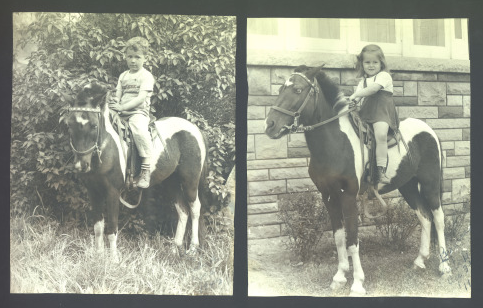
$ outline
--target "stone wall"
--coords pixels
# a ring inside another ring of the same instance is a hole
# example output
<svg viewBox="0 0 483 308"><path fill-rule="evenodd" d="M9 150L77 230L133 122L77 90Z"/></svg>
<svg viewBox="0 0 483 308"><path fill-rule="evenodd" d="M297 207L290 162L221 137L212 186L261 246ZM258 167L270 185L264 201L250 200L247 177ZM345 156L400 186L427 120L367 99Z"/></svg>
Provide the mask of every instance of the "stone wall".
<svg viewBox="0 0 483 308"><path fill-rule="evenodd" d="M276 237L283 234L283 227L277 216L278 208L277 201L282 194L316 190L308 175L309 153L302 133L294 134L275 140L269 139L264 133L264 119L275 100L280 87L292 71L291 67L254 65L248 65L248 84L249 88L248 109L247 163L248 239L259 238ZM443 203L445 209L459 209L470 202L470 73L427 72L392 70L394 84L394 98L400 118L411 117L422 119L432 127L440 138L443 151ZM353 69L330 68L324 70L341 88L346 95L350 95L358 82ZM389 196L396 198L400 198L396 191Z"/></svg>

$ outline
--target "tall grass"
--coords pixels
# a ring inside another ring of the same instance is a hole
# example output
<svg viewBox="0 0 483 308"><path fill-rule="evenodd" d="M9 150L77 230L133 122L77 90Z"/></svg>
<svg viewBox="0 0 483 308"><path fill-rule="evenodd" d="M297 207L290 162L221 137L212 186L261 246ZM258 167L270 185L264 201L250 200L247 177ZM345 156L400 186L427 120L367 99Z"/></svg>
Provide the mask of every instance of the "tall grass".
<svg viewBox="0 0 483 308"><path fill-rule="evenodd" d="M120 233L118 239L118 251L121 259L119 263L111 263L107 248L103 254L94 251L94 238L92 230L71 228L67 231L54 220L41 216L11 217L10 241L11 293L78 293L139 294L232 295L233 267L233 233L227 232L207 234L205 244L195 257L180 257L172 252L173 248L172 241L158 234L154 235L141 234L132 236Z"/></svg>

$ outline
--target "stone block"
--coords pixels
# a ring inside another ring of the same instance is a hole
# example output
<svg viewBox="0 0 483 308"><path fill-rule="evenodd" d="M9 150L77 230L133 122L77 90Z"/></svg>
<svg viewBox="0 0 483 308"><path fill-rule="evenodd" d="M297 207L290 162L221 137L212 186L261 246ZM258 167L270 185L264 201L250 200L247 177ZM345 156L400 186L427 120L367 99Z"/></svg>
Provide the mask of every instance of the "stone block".
<svg viewBox="0 0 483 308"><path fill-rule="evenodd" d="M455 154L455 150L446 150L446 156L454 156Z"/></svg>
<svg viewBox="0 0 483 308"><path fill-rule="evenodd" d="M470 178L471 176L471 166L466 166L465 169L465 174L466 178Z"/></svg>
<svg viewBox="0 0 483 308"><path fill-rule="evenodd" d="M450 141L443 141L445 142L441 142L441 146L443 150L454 149L454 142Z"/></svg>
<svg viewBox="0 0 483 308"><path fill-rule="evenodd" d="M408 117L415 118L438 118L438 107L411 107L402 106L398 107L398 114L400 118L404 118Z"/></svg>
<svg viewBox="0 0 483 308"><path fill-rule="evenodd" d="M436 81L437 79L437 74L433 73L393 73L392 76L393 80L414 81Z"/></svg>
<svg viewBox="0 0 483 308"><path fill-rule="evenodd" d="M247 130L248 134L264 134L265 130L265 120L247 120Z"/></svg>
<svg viewBox="0 0 483 308"><path fill-rule="evenodd" d="M270 84L271 86L271 81L270 68L260 67L248 67L248 85L249 95L270 95L271 93Z"/></svg>
<svg viewBox="0 0 483 308"><path fill-rule="evenodd" d="M393 79L393 86L403 87L404 85L404 81L394 81ZM417 93L414 94L417 95Z"/></svg>
<svg viewBox="0 0 483 308"><path fill-rule="evenodd" d="M287 158L287 141L285 136L279 139L271 139L267 136L263 134L256 134L255 137L255 148L256 158L259 159Z"/></svg>
<svg viewBox="0 0 483 308"><path fill-rule="evenodd" d="M402 97L394 97L394 102L396 106L414 106L418 105L418 97L414 96L406 96Z"/></svg>
<svg viewBox="0 0 483 308"><path fill-rule="evenodd" d="M470 141L455 141L455 155L459 156L462 155L470 155Z"/></svg>
<svg viewBox="0 0 483 308"><path fill-rule="evenodd" d="M470 87L470 83L466 82L448 82L447 85L447 93L449 94L453 94L470 95L471 93Z"/></svg>
<svg viewBox="0 0 483 308"><path fill-rule="evenodd" d="M469 166L470 164L470 156L468 155L466 156L456 156L448 157L446 162L446 166L449 167L456 167Z"/></svg>
<svg viewBox="0 0 483 308"><path fill-rule="evenodd" d="M290 168L286 168L270 169L269 173L270 177L271 180L284 179L309 178L308 172L308 168L306 167L294 167Z"/></svg>
<svg viewBox="0 0 483 308"><path fill-rule="evenodd" d="M277 202L278 198L278 196L276 195L268 195L264 196L257 196L249 197L248 200L248 204L255 204L266 203L270 203Z"/></svg>
<svg viewBox="0 0 483 308"><path fill-rule="evenodd" d="M452 193L453 199L452 197L453 202L469 202L470 200L470 194L471 186L470 179L456 179L452 181Z"/></svg>
<svg viewBox="0 0 483 308"><path fill-rule="evenodd" d="M404 91L404 96L417 96L418 94L418 83L415 81L404 81L404 86L403 93Z"/></svg>
<svg viewBox="0 0 483 308"><path fill-rule="evenodd" d="M275 67L271 69L271 83L275 85L283 85L293 72L293 68L281 67Z"/></svg>
<svg viewBox="0 0 483 308"><path fill-rule="evenodd" d="M315 186L310 178L305 178L303 179L291 179L287 180L287 192L291 193L296 192L313 191L317 190L316 186Z"/></svg>
<svg viewBox="0 0 483 308"><path fill-rule="evenodd" d="M247 170L260 169L272 168L295 167L305 166L306 167L308 166L307 159L305 158L289 158L285 159L275 159L259 160L248 162L247 163Z"/></svg>
<svg viewBox="0 0 483 308"><path fill-rule="evenodd" d="M448 73L438 73L438 81L443 81L462 82L470 82L470 75L468 74Z"/></svg>
<svg viewBox="0 0 483 308"><path fill-rule="evenodd" d="M442 106L446 105L446 84L443 82L418 82L418 105L440 105Z"/></svg>
<svg viewBox="0 0 483 308"><path fill-rule="evenodd" d="M435 131L440 141L458 141L462 140L462 129L437 129L433 130Z"/></svg>
<svg viewBox="0 0 483 308"><path fill-rule="evenodd" d="M331 80L336 84L338 85L341 84L341 71L337 70L333 70L325 69L323 71L327 76L330 80Z"/></svg>
<svg viewBox="0 0 483 308"><path fill-rule="evenodd" d="M288 148L288 157L290 158L309 157L310 155L309 149L305 147L303 148Z"/></svg>
<svg viewBox="0 0 483 308"><path fill-rule="evenodd" d="M265 111L266 107L264 106L248 106L247 109L247 120L258 120L262 119L264 120L266 116Z"/></svg>
<svg viewBox="0 0 483 308"><path fill-rule="evenodd" d="M271 95L273 96L277 96L279 95L282 88L282 86L280 85L271 85Z"/></svg>
<svg viewBox="0 0 483 308"><path fill-rule="evenodd" d="M471 115L471 101L470 96L463 96L463 116L466 117L470 117Z"/></svg>
<svg viewBox="0 0 483 308"><path fill-rule="evenodd" d="M444 180L453 179L461 179L465 178L465 171L464 167L454 167L452 168L443 168L443 178Z"/></svg>
<svg viewBox="0 0 483 308"><path fill-rule="evenodd" d="M248 106L271 106L274 104L277 97L273 96L267 96L269 95L264 96L254 95L249 95L248 100Z"/></svg>
<svg viewBox="0 0 483 308"><path fill-rule="evenodd" d="M254 135L247 135L247 153L251 153L255 152L255 146L254 139Z"/></svg>
<svg viewBox="0 0 483 308"><path fill-rule="evenodd" d="M451 192L452 190L452 180L443 180L443 192Z"/></svg>
<svg viewBox="0 0 483 308"><path fill-rule="evenodd" d="M286 193L286 181L284 180L277 180L273 181L263 181L249 182L248 185L248 196L272 195L277 194Z"/></svg>
<svg viewBox="0 0 483 308"><path fill-rule="evenodd" d="M358 73L354 70L342 70L340 74L340 84L343 85L357 86L360 80L360 78L356 76L357 74Z"/></svg>
<svg viewBox="0 0 483 308"><path fill-rule="evenodd" d="M470 128L470 119L468 118L462 118L458 119L428 119L426 122L431 128L436 129L445 129L454 128L452 129L461 128Z"/></svg>
<svg viewBox="0 0 483 308"><path fill-rule="evenodd" d="M307 146L305 138L305 135L302 133L294 133L296 134L291 134L289 139L288 142L288 146L289 148L294 147L305 147Z"/></svg>
<svg viewBox="0 0 483 308"><path fill-rule="evenodd" d="M269 176L268 169L258 169L254 170L247 170L247 180L248 182L257 181L269 180Z"/></svg>
<svg viewBox="0 0 483 308"><path fill-rule="evenodd" d="M442 197L442 204L448 204L452 203L452 193L450 192L443 192Z"/></svg>
<svg viewBox="0 0 483 308"><path fill-rule="evenodd" d="M438 117L441 118L459 118L463 116L463 109L462 107L448 106L441 106L439 107L438 108Z"/></svg>
<svg viewBox="0 0 483 308"><path fill-rule="evenodd" d="M247 220L247 225L251 227L252 226L259 226L270 225L279 224L282 222L281 221L278 217L278 213L266 213L264 214L248 215Z"/></svg>
<svg viewBox="0 0 483 308"><path fill-rule="evenodd" d="M273 202L271 203L251 204L248 205L247 208L248 215L254 214L271 213L278 212L278 207L277 202Z"/></svg>
<svg viewBox="0 0 483 308"><path fill-rule="evenodd" d="M249 239L259 239L266 238L279 237L280 235L280 225L272 225L268 226L262 226L252 227L248 228L248 232L247 237Z"/></svg>
<svg viewBox="0 0 483 308"><path fill-rule="evenodd" d="M247 161L252 161L256 159L255 154L256 153L247 153Z"/></svg>
<svg viewBox="0 0 483 308"><path fill-rule="evenodd" d="M462 106L463 104L463 97L460 95L447 95L447 105L450 106Z"/></svg>
<svg viewBox="0 0 483 308"><path fill-rule="evenodd" d="M393 95L396 96L403 96L404 94L404 92L403 87L394 87L393 90Z"/></svg>
<svg viewBox="0 0 483 308"><path fill-rule="evenodd" d="M470 141L471 135L469 127L468 129L463 129L462 132L463 135L462 140L466 141Z"/></svg>

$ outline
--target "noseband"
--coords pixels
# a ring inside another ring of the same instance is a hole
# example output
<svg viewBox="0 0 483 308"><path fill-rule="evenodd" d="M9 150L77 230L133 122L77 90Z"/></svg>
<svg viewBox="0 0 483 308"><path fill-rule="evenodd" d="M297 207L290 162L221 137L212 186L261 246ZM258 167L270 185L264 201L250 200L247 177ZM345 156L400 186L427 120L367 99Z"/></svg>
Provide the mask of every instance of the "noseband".
<svg viewBox="0 0 483 308"><path fill-rule="evenodd" d="M295 75L302 77L309 85L311 88L304 101L300 108L295 112L290 111L277 106L270 107L275 110L293 117L295 122L291 125L286 125L282 127L292 133L297 132L301 132L310 131L323 125L331 122L349 113L358 108L356 107L350 108L347 110L332 117L327 120L318 123L314 125L306 126L299 124L299 119L301 113L308 103L311 96L314 96L314 105L316 105L320 91L318 83L316 78L314 78L314 82L312 82L304 75L300 73L294 73L290 75L291 77ZM334 108L340 104L346 103L346 99L342 93L340 93L336 102L333 107Z"/></svg>
<svg viewBox="0 0 483 308"><path fill-rule="evenodd" d="M70 145L74 153L78 154L79 155L86 155L91 153L95 150L99 158L100 163L102 163L101 159L102 149L104 146L104 144L101 144L100 131L101 110L99 106L95 108L70 107L68 112L74 112L78 111L85 112L96 113L98 117L99 121L99 123L97 126L97 135L95 144L90 148L88 150L82 151L77 150L74 146L72 142L72 137L70 137Z"/></svg>

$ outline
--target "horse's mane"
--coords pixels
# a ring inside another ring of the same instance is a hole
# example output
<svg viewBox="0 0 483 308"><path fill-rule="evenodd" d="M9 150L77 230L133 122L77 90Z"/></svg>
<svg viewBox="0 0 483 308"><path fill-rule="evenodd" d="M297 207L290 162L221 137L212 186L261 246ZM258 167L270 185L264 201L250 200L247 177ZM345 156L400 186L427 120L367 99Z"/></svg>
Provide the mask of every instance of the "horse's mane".
<svg viewBox="0 0 483 308"><path fill-rule="evenodd" d="M84 106L90 101L95 104L93 107L101 106L102 108L102 105L104 101L105 100L101 99L105 94L106 96L107 91L106 87L105 87L94 82L89 84L80 91L77 96L77 102L78 106ZM92 100L89 99L92 98Z"/></svg>
<svg viewBox="0 0 483 308"><path fill-rule="evenodd" d="M337 101L340 91L339 86L326 75L322 70L318 70L318 72L315 76L327 101L332 108ZM305 66L306 65L301 65L294 69L294 72L305 73L313 70L317 70L317 68L313 68Z"/></svg>

